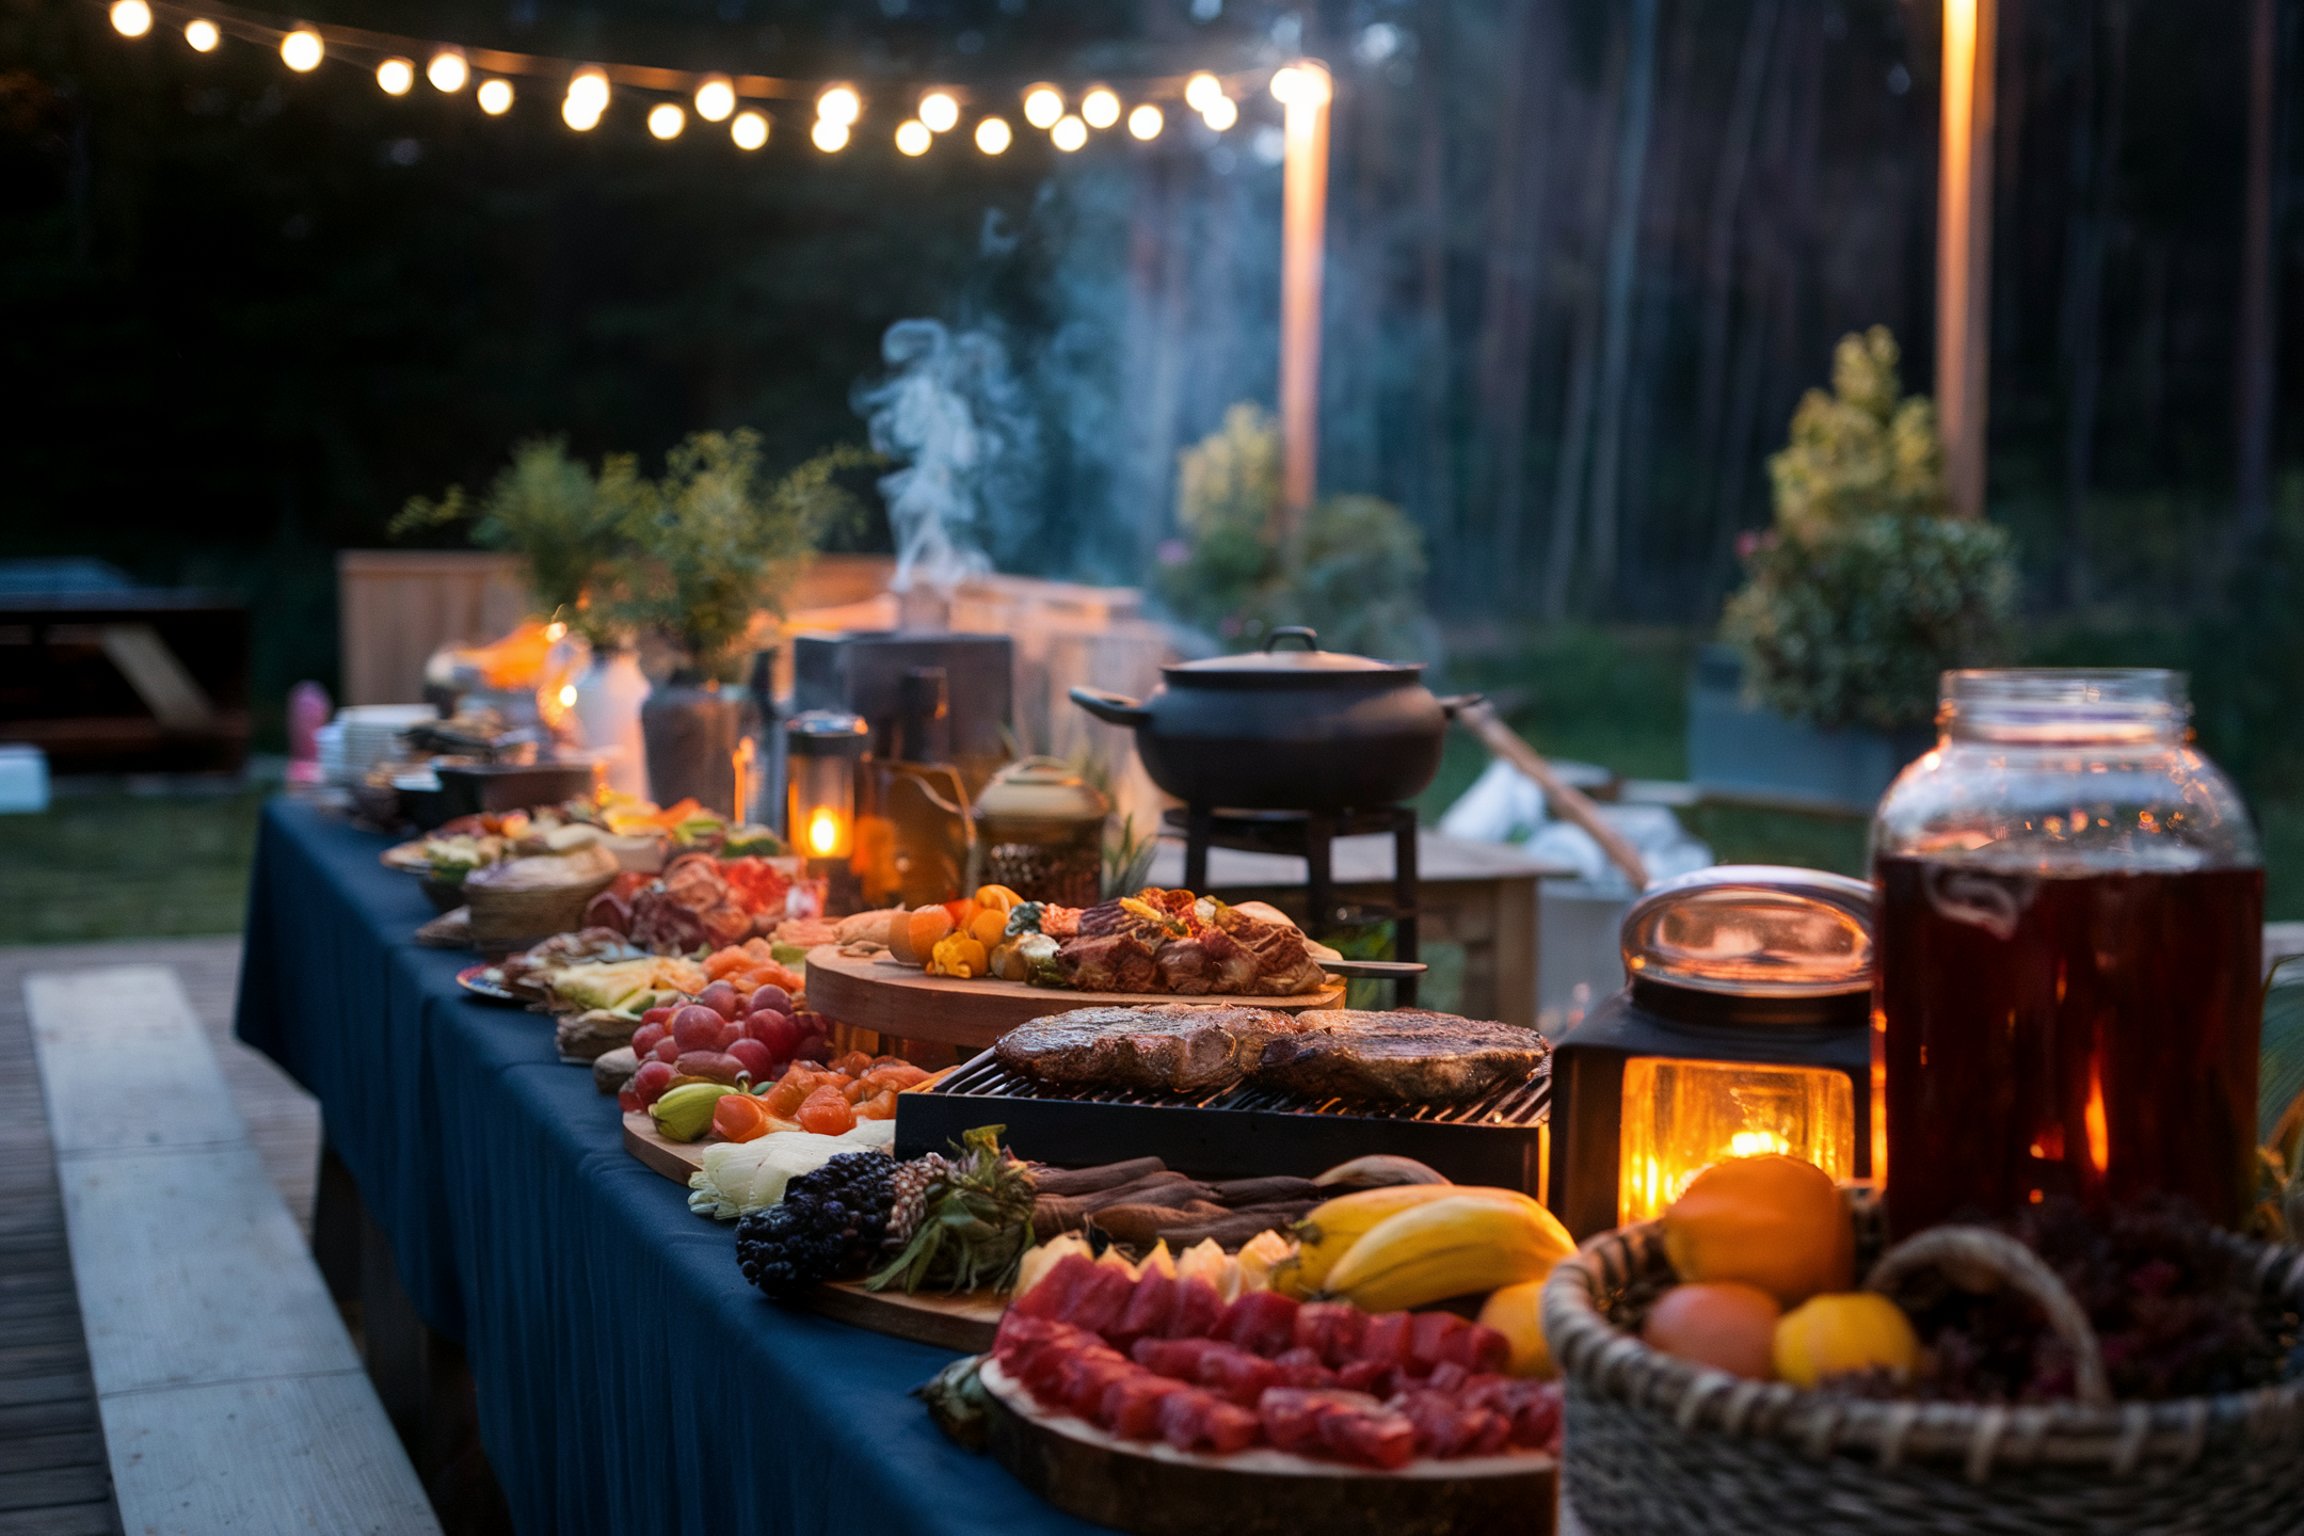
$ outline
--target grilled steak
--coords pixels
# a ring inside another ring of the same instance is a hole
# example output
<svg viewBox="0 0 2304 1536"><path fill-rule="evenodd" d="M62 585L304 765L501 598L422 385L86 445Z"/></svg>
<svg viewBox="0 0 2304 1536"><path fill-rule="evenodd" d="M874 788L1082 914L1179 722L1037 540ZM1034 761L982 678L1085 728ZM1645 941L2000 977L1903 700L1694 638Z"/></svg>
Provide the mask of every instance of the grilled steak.
<svg viewBox="0 0 2304 1536"><path fill-rule="evenodd" d="M1539 1033L1518 1027L1417 1010L1385 1011L1330 1010L1304 1016L1302 1030L1269 1040L1251 1072L1256 1081L1311 1097L1454 1102L1475 1098L1509 1082L1524 1080L1545 1058L1550 1047Z"/></svg>
<svg viewBox="0 0 2304 1536"><path fill-rule="evenodd" d="M1174 1004L1139 1007L1095 1007L1072 1010L1024 1024L1004 1035L994 1047L1003 1064L1043 1081L1098 1087L1194 1092L1218 1089L1236 1083L1273 1040L1305 1027L1295 1016L1249 1007Z"/></svg>

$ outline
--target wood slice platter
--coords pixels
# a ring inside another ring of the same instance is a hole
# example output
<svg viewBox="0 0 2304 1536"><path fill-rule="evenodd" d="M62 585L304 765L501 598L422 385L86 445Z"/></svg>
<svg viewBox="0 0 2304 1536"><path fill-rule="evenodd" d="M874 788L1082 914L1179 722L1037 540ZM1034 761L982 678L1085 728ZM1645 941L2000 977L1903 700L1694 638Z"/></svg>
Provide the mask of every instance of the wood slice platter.
<svg viewBox="0 0 2304 1536"><path fill-rule="evenodd" d="M933 976L881 954L862 956L844 954L838 946L819 946L806 956L808 1006L843 1024L901 1038L932 1041L980 1050L1022 1023L1080 1007L1168 1005L1180 1002L1229 1003L1294 1012L1342 1007L1346 983L1334 979L1317 992L1284 997L1181 997L1171 994L1132 994L1071 991L998 980Z"/></svg>
<svg viewBox="0 0 2304 1536"><path fill-rule="evenodd" d="M1552 1536L1557 1527L1558 1462L1533 1453L1413 1463L1397 1472L1385 1472L1313 1460L1262 1447L1225 1456L1177 1451L1165 1444L1118 1440L1079 1418L1047 1413L991 1359L979 1368L986 1394L989 1447L994 1457L1032 1491L1068 1514L1142 1536L1200 1536L1219 1529L1229 1536L1355 1536L1458 1536L1465 1532L1509 1532L1516 1536Z"/></svg>
<svg viewBox="0 0 2304 1536"><path fill-rule="evenodd" d="M904 1294L900 1292L871 1293L859 1284L839 1283L821 1287L796 1303L804 1308L850 1325L963 1353L980 1353L990 1348L1007 1300L996 1292ZM662 1136L647 1113L636 1112L623 1115L623 1138L626 1151L650 1169L686 1189L691 1175L702 1167L702 1154L710 1142L681 1143Z"/></svg>

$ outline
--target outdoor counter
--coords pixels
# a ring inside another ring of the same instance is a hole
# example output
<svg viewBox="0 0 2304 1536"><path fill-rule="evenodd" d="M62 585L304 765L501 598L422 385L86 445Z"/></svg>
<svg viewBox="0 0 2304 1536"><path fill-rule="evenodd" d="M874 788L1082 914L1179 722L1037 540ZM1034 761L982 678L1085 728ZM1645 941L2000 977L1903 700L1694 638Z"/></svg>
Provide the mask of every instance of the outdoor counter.
<svg viewBox="0 0 2304 1536"><path fill-rule="evenodd" d="M559 1063L545 1018L468 999L453 978L472 956L416 946L411 933L432 914L416 880L378 864L388 840L297 802L274 801L261 820L236 1029L319 1098L326 1135L391 1244L401 1280L427 1323L463 1344L475 1382L482 1441L522 1532L1074 1532L1094 1529L1052 1511L991 1462L948 1443L910 1392L953 1358L948 1353L775 1307L744 1282L733 1259L733 1228L689 1213L683 1191L624 1152L618 1110L584 1069Z"/></svg>

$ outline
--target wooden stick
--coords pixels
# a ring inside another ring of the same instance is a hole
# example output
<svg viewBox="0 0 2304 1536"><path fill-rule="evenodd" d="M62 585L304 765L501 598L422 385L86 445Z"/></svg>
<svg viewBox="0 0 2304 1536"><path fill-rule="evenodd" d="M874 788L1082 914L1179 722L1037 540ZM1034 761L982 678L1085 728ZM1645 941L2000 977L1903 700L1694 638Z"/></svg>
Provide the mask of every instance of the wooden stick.
<svg viewBox="0 0 2304 1536"><path fill-rule="evenodd" d="M1609 859L1629 880L1636 892L1650 883L1644 860L1630 842L1602 816L1597 806L1585 795L1561 779L1550 763L1506 724L1487 700L1483 699L1458 708L1455 718L1473 732L1489 750L1542 787L1551 810L1589 833Z"/></svg>

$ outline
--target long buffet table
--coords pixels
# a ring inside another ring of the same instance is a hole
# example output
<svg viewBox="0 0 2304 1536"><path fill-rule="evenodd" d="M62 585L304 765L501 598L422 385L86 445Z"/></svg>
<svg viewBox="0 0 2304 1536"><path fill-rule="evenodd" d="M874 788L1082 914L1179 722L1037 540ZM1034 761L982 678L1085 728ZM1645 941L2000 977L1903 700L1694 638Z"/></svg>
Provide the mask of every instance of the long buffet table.
<svg viewBox="0 0 2304 1536"><path fill-rule="evenodd" d="M481 1439L522 1532L1068 1532L1094 1529L1050 1510L996 1466L948 1443L909 1392L950 1360L949 1354L772 1306L738 1275L731 1228L690 1214L682 1191L626 1154L614 1102L595 1093L589 1072L559 1063L542 1019L468 999L453 978L471 956L419 947L410 936L431 912L415 881L377 863L386 841L303 804L275 801L261 820L236 1029L319 1098L326 1135L389 1241L399 1278L424 1321L464 1346L476 1387Z"/></svg>

